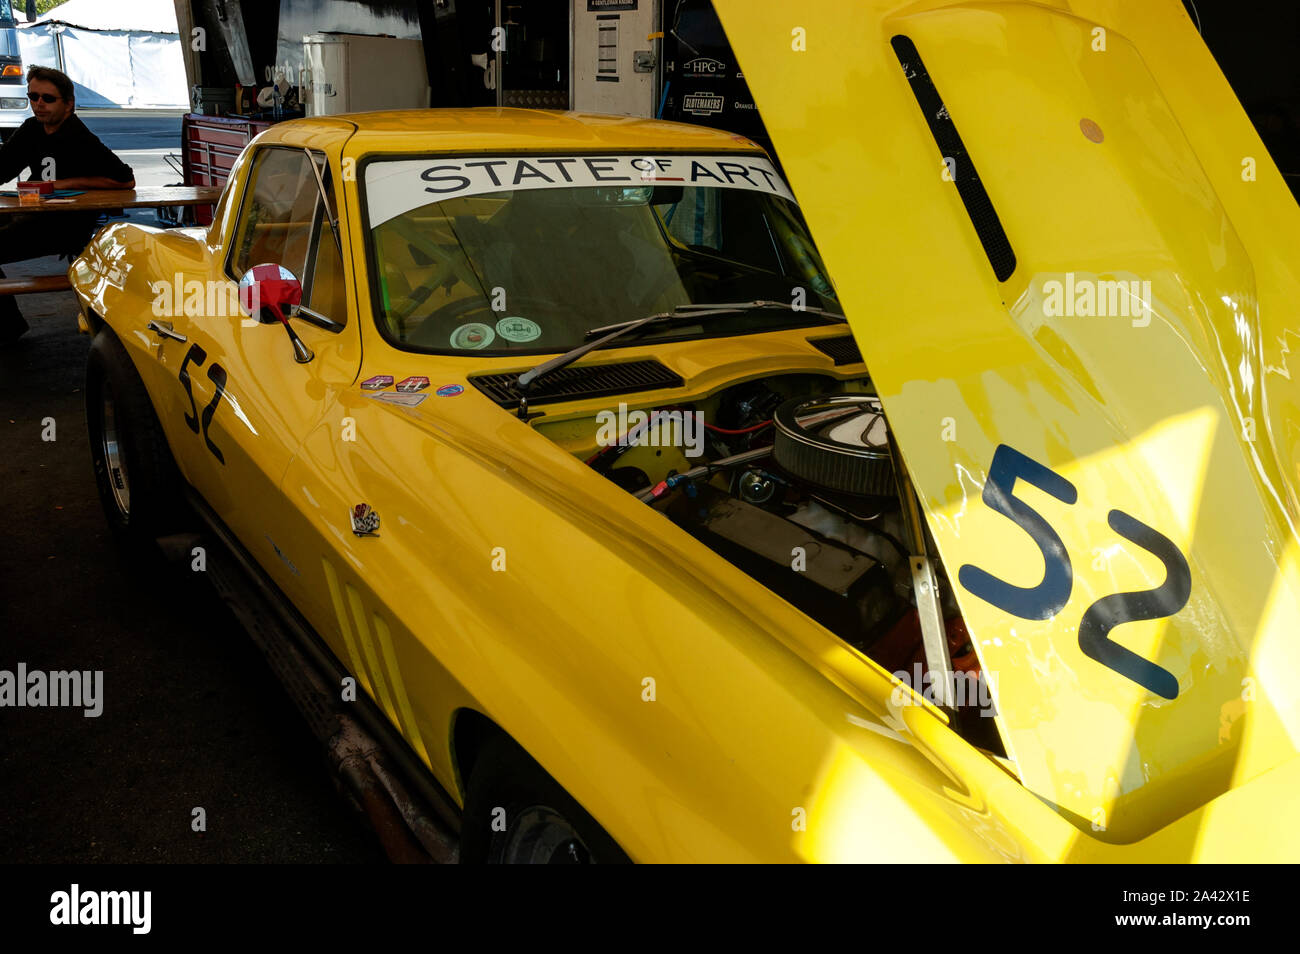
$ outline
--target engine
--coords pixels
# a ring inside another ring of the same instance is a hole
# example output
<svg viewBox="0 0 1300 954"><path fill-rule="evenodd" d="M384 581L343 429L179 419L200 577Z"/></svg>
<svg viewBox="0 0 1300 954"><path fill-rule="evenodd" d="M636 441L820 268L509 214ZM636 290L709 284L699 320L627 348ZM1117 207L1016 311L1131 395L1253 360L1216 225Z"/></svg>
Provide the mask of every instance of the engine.
<svg viewBox="0 0 1300 954"><path fill-rule="evenodd" d="M700 407L665 409L647 415L636 440L594 455L589 463L737 567L890 671L914 672L926 663L887 421L868 381L844 383L805 374L733 386ZM649 454L645 436L674 412L696 414L703 423L705 452L694 462L658 450ZM954 671L978 673L978 662L942 567L938 571L940 604Z"/></svg>

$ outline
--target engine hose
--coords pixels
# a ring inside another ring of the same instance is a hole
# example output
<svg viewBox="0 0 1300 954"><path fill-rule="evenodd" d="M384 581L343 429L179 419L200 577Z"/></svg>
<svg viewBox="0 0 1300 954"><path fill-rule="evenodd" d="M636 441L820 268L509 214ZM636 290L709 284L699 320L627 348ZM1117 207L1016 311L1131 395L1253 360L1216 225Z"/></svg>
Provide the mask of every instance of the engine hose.
<svg viewBox="0 0 1300 954"><path fill-rule="evenodd" d="M683 483L692 481L712 474L720 470L757 460L770 455L773 447L767 446L721 459L669 477L655 485L638 493L637 497L640 501L648 503L655 501L671 490Z"/></svg>

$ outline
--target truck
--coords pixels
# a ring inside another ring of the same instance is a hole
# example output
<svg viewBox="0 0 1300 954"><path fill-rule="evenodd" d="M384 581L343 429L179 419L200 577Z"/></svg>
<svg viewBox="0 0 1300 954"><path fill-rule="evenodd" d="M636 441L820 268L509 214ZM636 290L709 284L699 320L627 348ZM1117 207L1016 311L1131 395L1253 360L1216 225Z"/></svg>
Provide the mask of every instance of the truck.
<svg viewBox="0 0 1300 954"><path fill-rule="evenodd" d="M15 21L10 0L0 0L0 141L6 141L28 116L25 80Z"/></svg>

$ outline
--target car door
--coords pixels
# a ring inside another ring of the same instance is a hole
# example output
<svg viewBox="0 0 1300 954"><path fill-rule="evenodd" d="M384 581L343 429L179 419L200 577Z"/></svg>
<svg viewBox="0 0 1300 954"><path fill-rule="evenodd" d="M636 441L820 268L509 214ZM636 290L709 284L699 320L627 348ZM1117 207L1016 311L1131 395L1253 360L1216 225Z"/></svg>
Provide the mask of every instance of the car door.
<svg viewBox="0 0 1300 954"><path fill-rule="evenodd" d="M182 418L192 440L207 453L191 454L187 477L210 506L291 598L301 590L301 573L283 543L285 524L278 485L301 440L335 403L339 390L354 382L361 358L357 323L349 320L349 269L344 268L346 239L339 236L333 172L323 154L302 148L273 145L255 150L234 225L220 256L214 257L203 307L188 308L174 322L173 331L184 336L171 413ZM254 266L270 264L283 266L302 282L302 304L291 324L312 355L309 361L299 362L284 327L264 312L249 318L236 306L236 280Z"/></svg>

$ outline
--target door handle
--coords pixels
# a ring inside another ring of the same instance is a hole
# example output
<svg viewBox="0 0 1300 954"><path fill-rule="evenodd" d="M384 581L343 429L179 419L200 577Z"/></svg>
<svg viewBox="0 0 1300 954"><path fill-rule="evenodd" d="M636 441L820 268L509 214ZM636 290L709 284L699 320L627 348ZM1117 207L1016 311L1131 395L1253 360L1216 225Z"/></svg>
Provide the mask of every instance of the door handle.
<svg viewBox="0 0 1300 954"><path fill-rule="evenodd" d="M187 337L173 331L171 322L151 320L146 327L160 337L177 341L182 343L187 341Z"/></svg>

